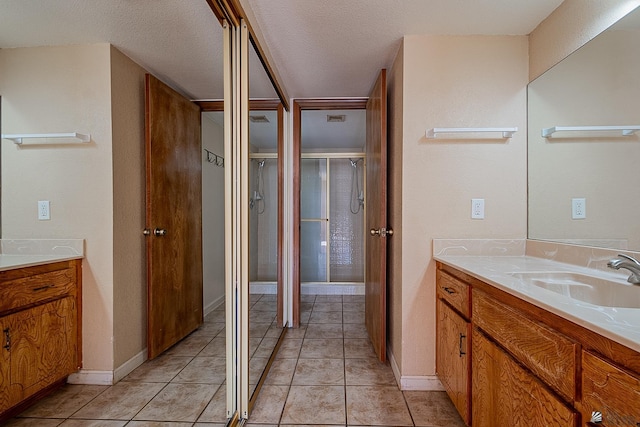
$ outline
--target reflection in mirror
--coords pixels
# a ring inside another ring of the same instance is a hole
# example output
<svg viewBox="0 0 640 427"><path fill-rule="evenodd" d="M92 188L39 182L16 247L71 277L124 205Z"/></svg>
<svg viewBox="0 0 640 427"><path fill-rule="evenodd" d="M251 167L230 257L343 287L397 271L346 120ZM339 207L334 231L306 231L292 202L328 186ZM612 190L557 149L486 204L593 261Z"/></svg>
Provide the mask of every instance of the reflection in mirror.
<svg viewBox="0 0 640 427"><path fill-rule="evenodd" d="M639 180L637 173L640 156L640 132L626 135L620 130L596 131L592 130L558 131L547 137L542 137L542 129L560 126L570 127L613 126L640 126L640 87L637 82L640 71L640 9L637 9L532 82L528 89L528 132L529 238L564 242L592 246L640 251L640 223L637 219L640 211ZM574 199L584 199L583 212L576 212Z"/></svg>
<svg viewBox="0 0 640 427"><path fill-rule="evenodd" d="M256 53L255 48L251 44L249 56L249 88L250 92L249 133L249 309L249 394L254 402L275 352L282 330L278 322L278 265L280 261L278 250L279 192L278 168L279 126L279 116L277 95Z"/></svg>

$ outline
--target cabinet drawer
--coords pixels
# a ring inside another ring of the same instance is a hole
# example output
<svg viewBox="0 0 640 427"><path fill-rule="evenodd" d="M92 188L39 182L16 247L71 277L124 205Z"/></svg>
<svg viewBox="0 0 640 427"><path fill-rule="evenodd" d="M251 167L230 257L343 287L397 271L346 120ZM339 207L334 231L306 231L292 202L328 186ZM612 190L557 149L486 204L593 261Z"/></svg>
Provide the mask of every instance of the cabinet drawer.
<svg viewBox="0 0 640 427"><path fill-rule="evenodd" d="M73 268L64 268L64 269L46 272L4 281L0 282L0 313L5 311L17 309L21 307L31 305L43 301L65 296L75 291L75 278L76 270Z"/></svg>
<svg viewBox="0 0 640 427"><path fill-rule="evenodd" d="M579 346L564 336L537 322L530 320L518 311L503 304L481 291L473 289L473 315L474 324L483 330L508 351L518 360L567 400L573 402L576 396L576 377Z"/></svg>
<svg viewBox="0 0 640 427"><path fill-rule="evenodd" d="M470 286L448 274L440 270L437 270L437 288L438 296L446 301L468 319L470 315Z"/></svg>
<svg viewBox="0 0 640 427"><path fill-rule="evenodd" d="M598 411L602 413L602 423L596 424L604 427L635 426L640 425L640 378L620 369L601 358L583 350L582 357L582 418L585 425L587 425L593 411Z"/></svg>

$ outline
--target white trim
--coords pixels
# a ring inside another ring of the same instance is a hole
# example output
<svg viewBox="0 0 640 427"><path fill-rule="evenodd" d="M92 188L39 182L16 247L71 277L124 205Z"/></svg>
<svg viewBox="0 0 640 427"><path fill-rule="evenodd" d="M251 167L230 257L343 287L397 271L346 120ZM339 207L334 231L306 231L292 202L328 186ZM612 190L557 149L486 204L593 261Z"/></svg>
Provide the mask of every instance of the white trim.
<svg viewBox="0 0 640 427"><path fill-rule="evenodd" d="M387 355L398 386L403 391L444 391L442 384L436 375L424 376L402 376L393 354L387 342Z"/></svg>
<svg viewBox="0 0 640 427"><path fill-rule="evenodd" d="M77 372L70 375L67 380L67 383L71 384L94 385L113 385L113 371L84 370L81 370Z"/></svg>
<svg viewBox="0 0 640 427"><path fill-rule="evenodd" d="M113 377L113 382L114 384L118 382L125 377L135 369L144 363L147 359L147 347L140 352L131 358L120 366L114 370Z"/></svg>
<svg viewBox="0 0 640 427"><path fill-rule="evenodd" d="M204 307L203 312L205 313L203 313L205 317L223 304L224 304L225 299L225 295L221 295L210 303Z"/></svg>

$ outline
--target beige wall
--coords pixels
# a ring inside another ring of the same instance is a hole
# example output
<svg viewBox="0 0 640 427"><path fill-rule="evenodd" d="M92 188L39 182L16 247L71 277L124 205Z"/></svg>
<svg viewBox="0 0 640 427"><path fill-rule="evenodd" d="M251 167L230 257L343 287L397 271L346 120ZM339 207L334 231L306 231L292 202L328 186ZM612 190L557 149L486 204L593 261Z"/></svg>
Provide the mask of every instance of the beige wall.
<svg viewBox="0 0 640 427"><path fill-rule="evenodd" d="M402 189L402 352L400 365L402 376L429 376L435 374L435 263L432 259L432 238L524 238L526 233L526 87L528 80L528 42L526 36L407 36L404 40L403 56ZM508 127L517 126L520 130L509 140L472 140L466 139L426 140L425 129L436 127ZM474 220L470 217L471 198L485 198L485 220Z"/></svg>
<svg viewBox="0 0 640 427"><path fill-rule="evenodd" d="M203 191L202 220L203 234L203 305L206 313L224 301L225 289L225 251L224 238L225 234L224 189L224 169L206 161L206 153L203 149L203 165L202 169ZM217 114L222 115L223 113L202 113L202 147L220 155L224 155L223 128L207 116L210 114Z"/></svg>
<svg viewBox="0 0 640 427"><path fill-rule="evenodd" d="M640 4L640 0L565 0L551 15L542 22L538 26L529 36L529 78L533 80L555 64L570 54L607 28Z"/></svg>
<svg viewBox="0 0 640 427"><path fill-rule="evenodd" d="M118 368L132 357L146 348L146 276L145 239L141 232L145 226L145 149L144 144L145 70L115 48L111 46L111 105L113 145L113 258L114 280L113 284L114 336L114 367Z"/></svg>
<svg viewBox="0 0 640 427"><path fill-rule="evenodd" d="M402 372L402 334L403 330L402 313L402 245L403 232L402 225L402 204L403 196L402 192L403 150L403 99L404 41L394 61L392 68L388 72L387 79L388 97L387 101L388 107L388 180L389 184L388 195L388 222L395 234L389 239L388 254L388 326L388 351L393 357L398 369Z"/></svg>
<svg viewBox="0 0 640 427"><path fill-rule="evenodd" d="M6 140L2 140L2 210L3 238L84 238L86 258L83 263L83 333L84 367L93 370L112 370L114 365L113 339L114 273L113 219L114 215L113 186L110 66L111 49L108 44L75 46L9 49L0 49L0 93L2 97L2 133L30 133L77 132L91 134L91 142L84 144L17 146ZM37 221L37 200L50 200L51 221Z"/></svg>

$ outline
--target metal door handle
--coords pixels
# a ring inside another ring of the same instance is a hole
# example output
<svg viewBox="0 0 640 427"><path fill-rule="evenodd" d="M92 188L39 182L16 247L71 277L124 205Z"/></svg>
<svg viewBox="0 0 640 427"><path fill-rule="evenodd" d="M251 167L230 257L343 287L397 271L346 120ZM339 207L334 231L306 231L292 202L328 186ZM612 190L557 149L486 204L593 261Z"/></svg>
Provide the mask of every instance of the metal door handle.
<svg viewBox="0 0 640 427"><path fill-rule="evenodd" d="M382 227L383 228L377 229L370 229L370 233L373 237L377 235L381 237L384 237L393 235L393 230Z"/></svg>
<svg viewBox="0 0 640 427"><path fill-rule="evenodd" d="M461 333L459 335L459 356L461 357L467 353L464 351L463 350L463 341L466 337L467 336Z"/></svg>
<svg viewBox="0 0 640 427"><path fill-rule="evenodd" d="M147 236L151 235L151 231L152 230L145 228L142 233L143 235Z"/></svg>
<svg viewBox="0 0 640 427"><path fill-rule="evenodd" d="M165 236L167 233L165 229L163 229L155 228L153 232L155 236L162 237L160 236Z"/></svg>

